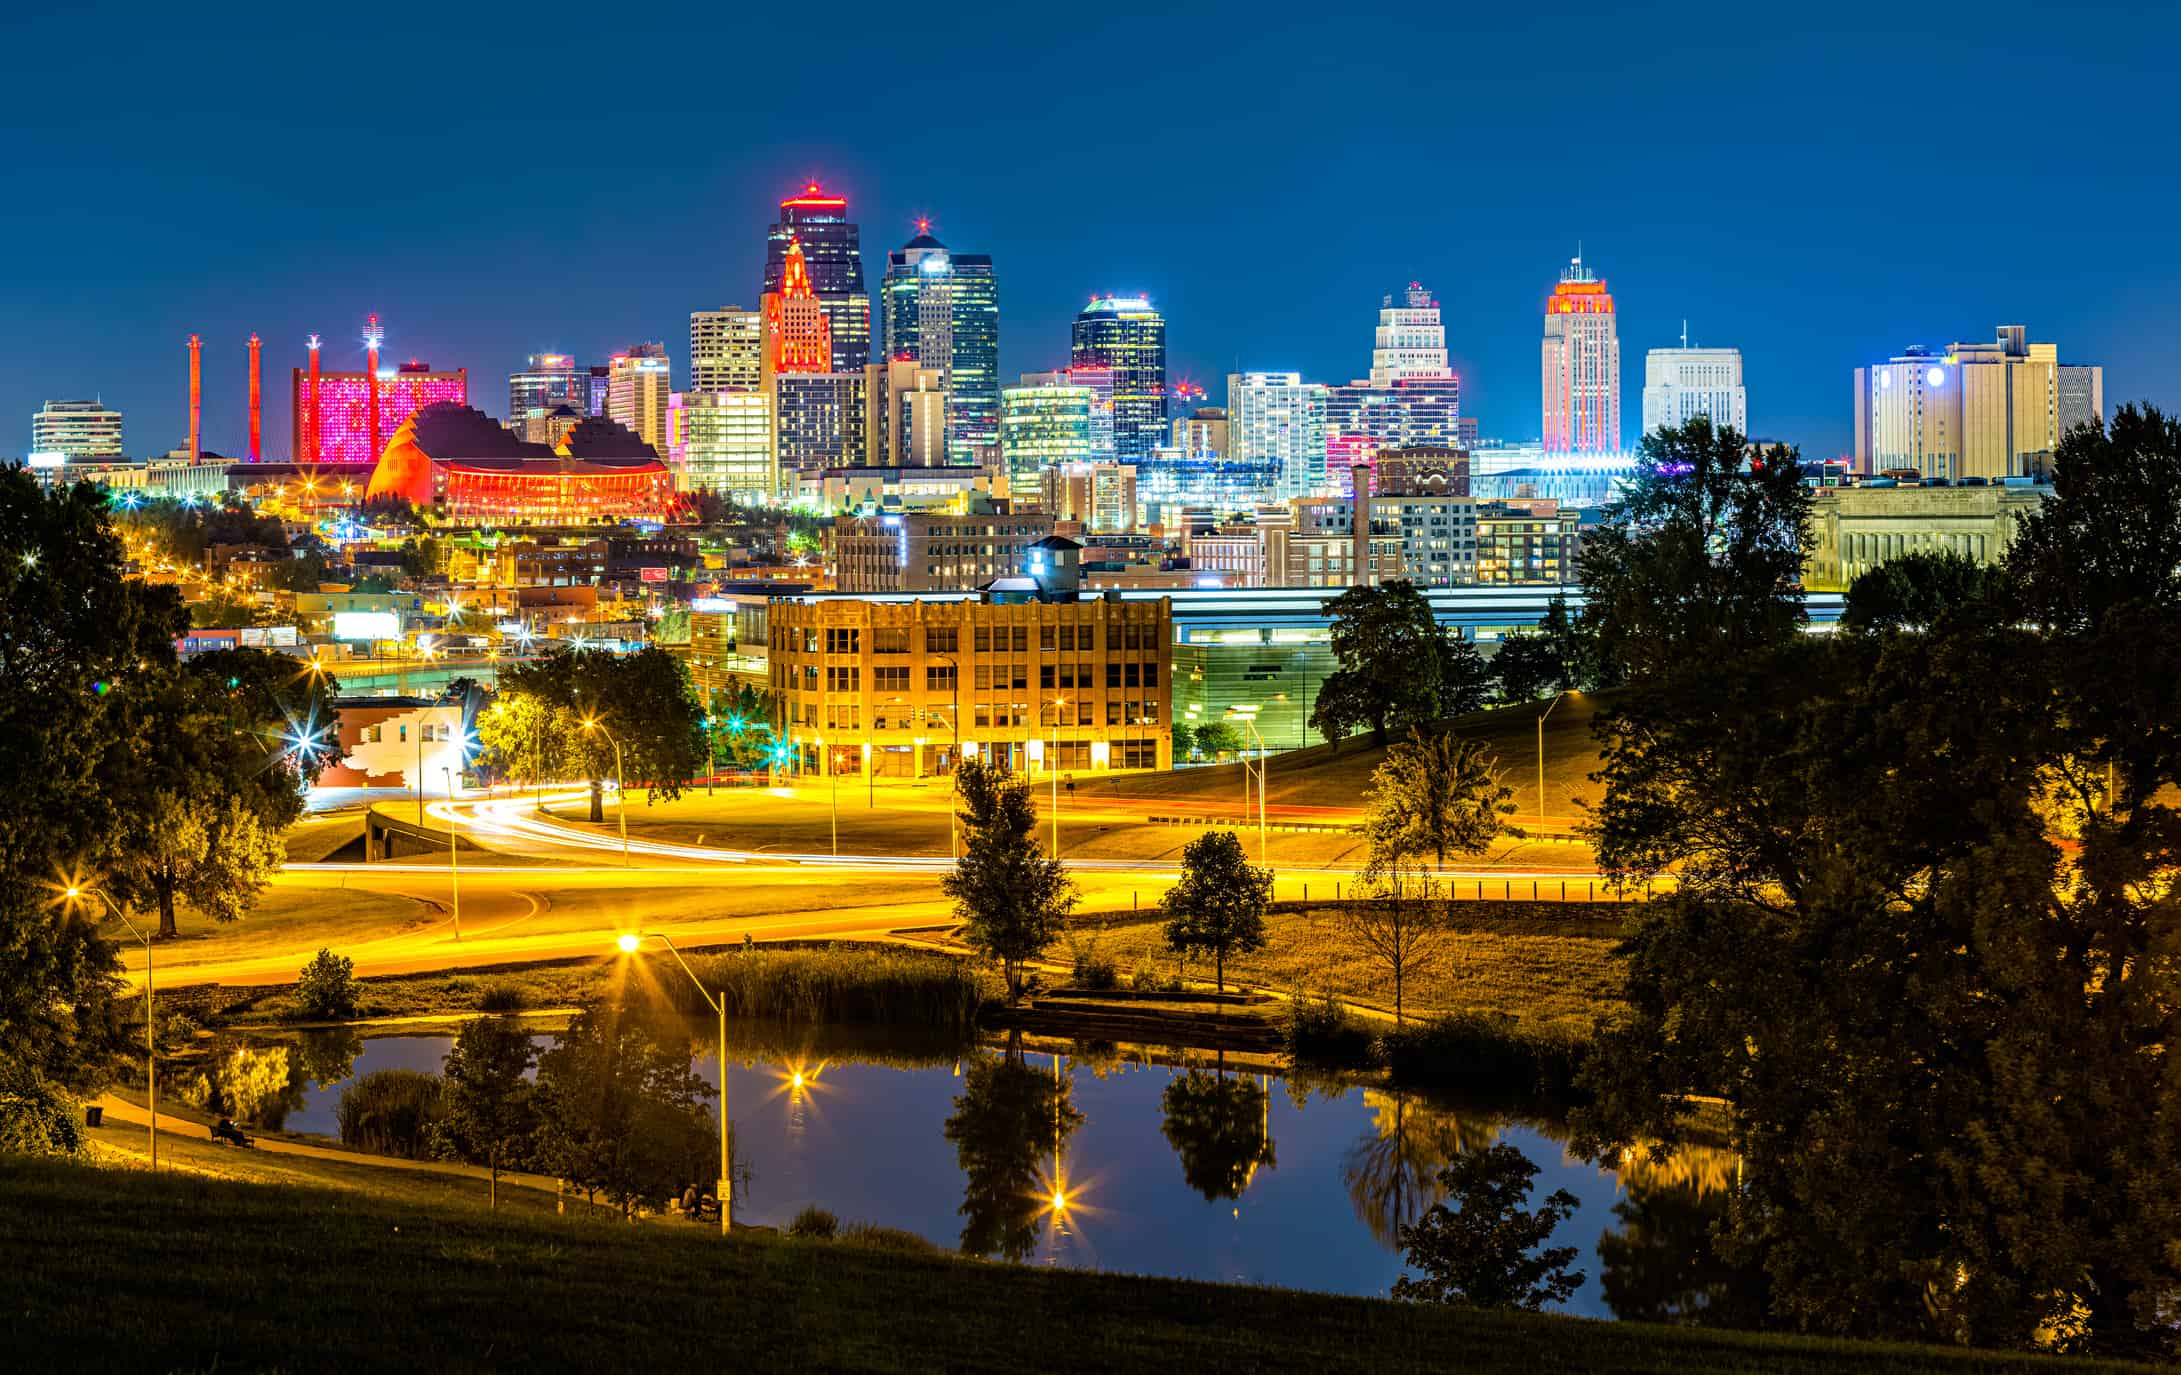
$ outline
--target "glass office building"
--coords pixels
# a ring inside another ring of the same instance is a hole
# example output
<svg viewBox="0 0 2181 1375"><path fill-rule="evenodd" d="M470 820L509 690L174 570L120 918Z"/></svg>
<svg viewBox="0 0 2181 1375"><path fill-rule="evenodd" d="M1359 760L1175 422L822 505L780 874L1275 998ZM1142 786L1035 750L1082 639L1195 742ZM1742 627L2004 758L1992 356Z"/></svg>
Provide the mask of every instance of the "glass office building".
<svg viewBox="0 0 2181 1375"><path fill-rule="evenodd" d="M761 293L781 293L789 242L800 241L811 284L826 313L832 340L831 365L836 372L860 374L871 358L871 311L861 262L858 226L848 219L846 198L825 194L815 181L801 193L780 202L780 219L768 229L767 255Z"/></svg>
<svg viewBox="0 0 2181 1375"><path fill-rule="evenodd" d="M1088 463L1094 455L1093 414L1096 398L1092 388L1069 385L1023 385L1002 390L998 445L1008 474L1010 494L1020 510L1040 500L1044 470L1058 465Z"/></svg>
<svg viewBox="0 0 2181 1375"><path fill-rule="evenodd" d="M947 396L947 450L949 464L973 464L979 447L998 443L1000 422L997 285L989 255L952 253L920 223L920 234L889 256L881 291L886 356L890 362L912 360L941 371Z"/></svg>
<svg viewBox="0 0 2181 1375"><path fill-rule="evenodd" d="M1071 362L1077 366L1096 366L1111 369L1115 457L1125 462L1141 462L1166 442L1167 418L1165 322L1146 298L1110 296L1093 300L1078 316L1073 325Z"/></svg>

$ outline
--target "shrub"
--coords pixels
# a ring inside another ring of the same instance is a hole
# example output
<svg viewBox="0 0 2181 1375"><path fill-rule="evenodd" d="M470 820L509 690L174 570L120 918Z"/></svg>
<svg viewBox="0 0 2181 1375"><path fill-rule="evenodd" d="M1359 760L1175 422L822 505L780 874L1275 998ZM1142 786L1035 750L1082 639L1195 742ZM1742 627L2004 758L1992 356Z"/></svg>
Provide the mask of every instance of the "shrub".
<svg viewBox="0 0 2181 1375"><path fill-rule="evenodd" d="M296 992L301 1009L307 1017L320 1020L340 1020L354 1015L357 992L352 960L335 955L323 947L303 968L298 976Z"/></svg>
<svg viewBox="0 0 2181 1375"><path fill-rule="evenodd" d="M337 1114L342 1144L362 1150L414 1159L430 1157L433 1128L442 1115L442 1082L438 1076L411 1070L384 1070L365 1075L343 1091Z"/></svg>
<svg viewBox="0 0 2181 1375"><path fill-rule="evenodd" d="M512 981L500 980L486 985L478 995L476 1001L477 1010L492 1013L510 1013L524 1010L529 1004L529 995L522 986Z"/></svg>
<svg viewBox="0 0 2181 1375"><path fill-rule="evenodd" d="M840 1237L845 1243L877 1250L902 1254L932 1255L939 1253L940 1248L922 1236L903 1229L864 1223L855 1223L848 1226Z"/></svg>
<svg viewBox="0 0 2181 1375"><path fill-rule="evenodd" d="M1562 1028L1527 1025L1509 1015L1464 1012L1397 1029L1383 1038L1387 1062L1395 1082L1419 1087L1460 1088L1466 1093L1488 1092L1522 1100L1569 1101L1574 1095L1574 1083L1589 1049L1589 1042Z"/></svg>
<svg viewBox="0 0 2181 1375"><path fill-rule="evenodd" d="M838 1232L838 1219L833 1213L815 1205L806 1205L788 1224L786 1234L792 1238L812 1240L833 1240Z"/></svg>
<svg viewBox="0 0 2181 1375"><path fill-rule="evenodd" d="M1074 962L1072 980L1076 987L1096 991L1104 991L1118 989L1121 983L1118 966L1111 958L1100 955L1093 946L1077 952Z"/></svg>
<svg viewBox="0 0 2181 1375"><path fill-rule="evenodd" d="M983 1007L997 996L998 988L989 974L968 961L940 955L872 948L759 950L691 961L702 982L725 998L730 1016L803 1023L836 1021L928 1025L954 1029L973 1028ZM667 985L686 1012L704 1010L685 980Z"/></svg>
<svg viewBox="0 0 2181 1375"><path fill-rule="evenodd" d="M1183 990L1182 980L1176 975L1170 974L1162 976L1153 969L1139 968L1133 974L1128 985L1131 989L1141 992L1179 992Z"/></svg>
<svg viewBox="0 0 2181 1375"><path fill-rule="evenodd" d="M72 1156L84 1152L86 1144L78 1102L40 1076L17 1069L0 1077L0 1154Z"/></svg>
<svg viewBox="0 0 2181 1375"><path fill-rule="evenodd" d="M1298 993L1293 997L1285 1033L1285 1049L1292 1062L1338 1068L1361 1068L1372 1064L1375 1059L1372 1034L1340 1001L1327 994L1313 1000Z"/></svg>

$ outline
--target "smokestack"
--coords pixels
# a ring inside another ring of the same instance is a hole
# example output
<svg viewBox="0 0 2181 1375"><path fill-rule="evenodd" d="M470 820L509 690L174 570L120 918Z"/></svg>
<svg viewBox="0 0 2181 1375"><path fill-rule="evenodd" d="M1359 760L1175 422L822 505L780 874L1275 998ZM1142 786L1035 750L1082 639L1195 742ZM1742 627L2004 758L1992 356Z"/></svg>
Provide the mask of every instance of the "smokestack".
<svg viewBox="0 0 2181 1375"><path fill-rule="evenodd" d="M320 336L313 334L308 337L309 363L305 407L301 428L303 437L300 456L312 463L320 461L319 373L320 361Z"/></svg>
<svg viewBox="0 0 2181 1375"><path fill-rule="evenodd" d="M380 455L381 446L380 423L379 360L379 349L383 336L378 317L375 313L368 315L364 341L367 347L367 429L369 441L368 457L374 462Z"/></svg>
<svg viewBox="0 0 2181 1375"><path fill-rule="evenodd" d="M201 456L201 338L194 334L189 339L189 434L188 445L190 461L196 463Z"/></svg>
<svg viewBox="0 0 2181 1375"><path fill-rule="evenodd" d="M248 379L249 414L249 461L254 463L260 461L261 411L260 337L253 333L248 342L249 356Z"/></svg>
<svg viewBox="0 0 2181 1375"><path fill-rule="evenodd" d="M1373 468L1357 462L1351 468L1353 495L1352 540L1353 586L1375 585L1371 560L1371 493Z"/></svg>

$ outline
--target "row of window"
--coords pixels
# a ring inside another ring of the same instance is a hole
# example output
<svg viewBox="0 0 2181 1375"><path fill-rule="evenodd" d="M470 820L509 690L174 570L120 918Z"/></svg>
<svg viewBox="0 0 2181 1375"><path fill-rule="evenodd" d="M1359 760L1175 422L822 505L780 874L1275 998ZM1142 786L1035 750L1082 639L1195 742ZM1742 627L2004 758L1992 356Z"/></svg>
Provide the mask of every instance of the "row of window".
<svg viewBox="0 0 2181 1375"><path fill-rule="evenodd" d="M1102 709L1089 700L1057 704L1013 703L979 704L969 711L960 727L981 731L1065 727L1093 727L1102 723L1109 727L1156 727L1160 721L1160 704L1156 699L1110 699ZM952 734L955 728L945 712L910 708L893 703L874 706L872 728L881 731L894 730ZM809 726L838 731L861 730L861 704L852 701L818 704L790 703L790 726Z"/></svg>
<svg viewBox="0 0 2181 1375"><path fill-rule="evenodd" d="M1099 686L1099 668L1090 662L1060 662L1039 665L1040 689L1093 689ZM1102 668L1105 688L1158 688L1161 673L1157 661L1107 661ZM1028 664L1027 663L975 664L972 681L977 692L1028 688ZM871 686L876 694L909 692L912 680L909 666L877 665L872 669ZM859 665L826 665L824 671L825 692L839 694L860 692L863 681ZM953 665L926 667L925 689L932 692L952 692L957 682ZM820 676L818 664L801 664L798 683L792 670L790 686L807 693L818 690Z"/></svg>
<svg viewBox="0 0 2181 1375"><path fill-rule="evenodd" d="M863 627L813 627L802 630L801 651L811 655L822 651L829 656L859 655L863 641ZM1096 651L1098 638L1096 625L1068 623L1039 625L1038 648L1042 651ZM973 647L978 654L1001 652L1028 653L1029 625L997 626L983 625L973 628ZM1152 650L1159 646L1156 624L1125 622L1117 627L1107 648L1125 650ZM911 630L907 627L879 627L871 629L871 646L873 654L906 654L911 652ZM960 639L959 627L926 627L924 631L926 653L959 653Z"/></svg>

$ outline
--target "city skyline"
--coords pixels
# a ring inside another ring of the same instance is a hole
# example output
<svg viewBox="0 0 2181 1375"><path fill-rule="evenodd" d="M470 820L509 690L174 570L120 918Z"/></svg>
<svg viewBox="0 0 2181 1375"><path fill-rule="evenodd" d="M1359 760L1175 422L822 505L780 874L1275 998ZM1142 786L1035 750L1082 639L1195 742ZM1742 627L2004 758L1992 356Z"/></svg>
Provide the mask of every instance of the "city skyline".
<svg viewBox="0 0 2181 1375"><path fill-rule="evenodd" d="M1171 373L1208 384L1232 371L1291 371L1332 384L1364 374L1369 355L1353 331L1384 295L1420 278L1443 300L1454 369L1484 434L1519 442L1537 432L1536 322L1557 265L1579 250L1612 281L1621 317L1623 395L1640 394L1642 353L1674 342L1686 317L1695 343L1740 348L1765 432L1823 456L1852 448L1849 373L1910 343L1975 337L1994 320L2032 320L2070 356L2106 365L2109 398L2173 403L2179 357L2158 323L2181 303L2181 286L2152 271L2164 188L2127 217L2089 211L2137 184L2127 167L2156 153L2160 116L2134 75L2163 44L2104 44L2091 26L2066 29L2034 55L1951 47L1947 72L1961 91L2063 80L2053 127L2003 147L1965 146L1925 185L1911 155L1876 146L1860 130L1877 106L1836 93L1882 88L1917 52L1913 31L1884 46L1847 30L1771 53L1769 70L1788 94L1767 126L1710 130L1737 183L1732 210L1702 208L1614 131L1692 114L1703 86L1666 74L1632 18L1591 12L1582 49L1562 52L1541 22L1496 15L1465 36L1461 100L1384 150L1364 146L1368 115L1317 105L1292 144L1217 174L1218 197L1177 196L1225 131L1272 114L1318 82L1302 72L1254 92L1245 79L1288 29L1281 20L1202 49L1205 90L1175 107L1161 141L1182 155L1138 184L1096 174L1126 140L1094 126L1058 161L1036 151L1045 134L996 125L972 153L889 142L881 115L901 92L876 43L850 46L829 107L766 108L789 78L758 73L751 89L700 90L676 45L642 28L607 36L599 60L656 64L652 93L677 120L725 102L741 122L730 145L702 154L616 145L612 196L570 195L579 182L428 160L405 168L402 211L276 170L305 146L317 157L425 89L458 143L489 138L530 96L512 74L480 80L447 104L449 68L317 15L274 37L222 16L194 25L149 10L130 23L143 45L100 57L100 89L141 88L162 41L185 43L198 73L176 113L206 145L242 140L251 156L179 158L126 132L149 116L149 95L127 98L86 121L16 130L33 174L94 161L133 188L129 204L26 212L0 227L13 318L0 393L21 445L42 402L96 396L128 414L131 453L162 453L187 435L182 340L205 338L205 445L236 457L246 452L244 341L257 332L273 375L304 363L303 338L322 333L328 371L354 371L366 312L386 321L386 355L499 379L542 351L598 362L635 340L682 340L690 311L751 300L777 204L811 179L845 196L873 254L907 241L922 214L940 238L989 252L1007 285L1000 379L1065 364L1068 322L1093 294L1146 294L1170 323ZM1999 234L1897 235L1894 198L1912 185L1961 203L1999 194L2025 159L2038 163L2044 192ZM1056 83L1073 63L965 24L958 55L997 109ZM1516 99L1534 72L1514 57L1550 50L1576 74L1613 74L1596 109L1552 116ZM53 54L22 78L17 124L88 73L64 47L34 41L57 20L17 19L18 50ZM1350 184L1402 187L1402 215L1338 217L1294 185L1336 165ZM1363 68L1368 23L1323 35L1318 74ZM1411 155L1481 116L1493 137L1459 138L1426 176ZM285 388L267 387L263 429L276 444L290 433ZM1584 194L1561 190L1569 146L1583 146ZM513 58L541 39L494 33ZM1100 20L1078 36L1091 46L1120 26ZM1172 42L1213 32L1184 19ZM292 130L271 109L306 112Z"/></svg>

